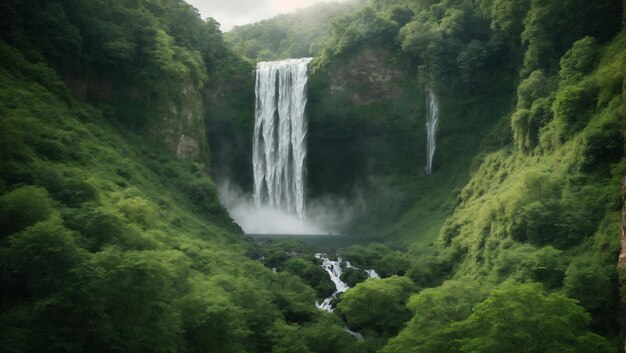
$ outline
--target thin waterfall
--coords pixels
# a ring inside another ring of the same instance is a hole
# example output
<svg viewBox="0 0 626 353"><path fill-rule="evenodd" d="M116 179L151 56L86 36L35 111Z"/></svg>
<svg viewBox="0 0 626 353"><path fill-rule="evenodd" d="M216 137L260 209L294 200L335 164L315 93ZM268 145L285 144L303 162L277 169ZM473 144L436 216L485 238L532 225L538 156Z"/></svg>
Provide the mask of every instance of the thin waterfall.
<svg viewBox="0 0 626 353"><path fill-rule="evenodd" d="M307 124L305 110L307 99L306 87L308 78L308 67L312 57L271 62L261 62L257 64L256 75L256 87L255 121L253 141L254 202L258 208L265 205L294 214L303 220L305 209L305 163L307 151L306 141L307 135Z"/></svg>
<svg viewBox="0 0 626 353"><path fill-rule="evenodd" d="M439 102L437 97L431 87L426 90L427 120L426 124L427 138L427 162L425 168L428 175L432 174L432 165L436 148L436 136L439 118Z"/></svg>

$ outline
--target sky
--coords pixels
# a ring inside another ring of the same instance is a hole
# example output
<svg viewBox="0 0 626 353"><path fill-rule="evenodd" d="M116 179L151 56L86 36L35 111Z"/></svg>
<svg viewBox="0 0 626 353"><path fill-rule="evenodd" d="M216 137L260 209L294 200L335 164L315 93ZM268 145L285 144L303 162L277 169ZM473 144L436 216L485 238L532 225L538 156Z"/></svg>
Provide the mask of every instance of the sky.
<svg viewBox="0 0 626 353"><path fill-rule="evenodd" d="M234 26L257 22L263 19L267 19L282 13L292 12L298 9L307 7L320 2L330 2L334 0L185 0L190 4L197 8L200 12L203 18L212 17L220 23L222 32L226 32L233 28Z"/></svg>

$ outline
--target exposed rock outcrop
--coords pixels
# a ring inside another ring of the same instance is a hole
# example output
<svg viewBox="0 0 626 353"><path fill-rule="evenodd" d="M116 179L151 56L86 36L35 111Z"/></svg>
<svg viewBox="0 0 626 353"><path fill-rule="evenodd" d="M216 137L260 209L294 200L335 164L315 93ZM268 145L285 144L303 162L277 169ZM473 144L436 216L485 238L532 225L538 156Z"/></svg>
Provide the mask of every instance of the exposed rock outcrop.
<svg viewBox="0 0 626 353"><path fill-rule="evenodd" d="M149 129L151 135L163 140L168 149L174 153L178 158L203 162L208 162L210 158L206 135L206 130L204 120L204 108L202 95L199 88L195 87L192 83L187 83L180 86L178 93L174 98L164 99L157 103L155 122Z"/></svg>
<svg viewBox="0 0 626 353"><path fill-rule="evenodd" d="M380 48L375 48L367 47L351 58L343 65L339 65L332 68L329 74L329 84L331 92L344 94L348 93L353 104L358 105L365 105L373 103L388 101L392 99L401 93L401 88L398 83L401 79L403 75L402 71L392 67L389 62L390 58L390 52Z"/></svg>

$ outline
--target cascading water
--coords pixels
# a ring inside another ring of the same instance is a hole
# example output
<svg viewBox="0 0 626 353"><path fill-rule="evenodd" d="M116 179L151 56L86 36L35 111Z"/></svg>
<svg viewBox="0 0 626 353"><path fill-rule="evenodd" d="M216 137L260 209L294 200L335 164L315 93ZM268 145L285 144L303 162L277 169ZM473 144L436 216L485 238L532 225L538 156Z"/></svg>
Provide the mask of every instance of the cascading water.
<svg viewBox="0 0 626 353"><path fill-rule="evenodd" d="M297 215L299 219L304 219L305 189L305 170L307 126L305 111L307 100L306 88L308 77L308 68L311 58L302 58L271 62L261 62L257 64L256 75L256 100L253 145L254 198L256 207L265 205Z"/></svg>
<svg viewBox="0 0 626 353"><path fill-rule="evenodd" d="M321 302L317 302L316 305L318 308L329 311L333 311L332 300L336 298L338 294L346 291L349 287L346 283L341 280L341 276L343 271L341 267L342 258L338 258L336 261L330 260L325 254L319 253L315 253L315 258L323 260L321 266L329 275L331 280L335 285L336 291L332 295Z"/></svg>
<svg viewBox="0 0 626 353"><path fill-rule="evenodd" d="M432 165L435 151L436 147L436 136L438 124L439 116L439 102L437 96L431 88L428 88L426 92L427 114L426 130L427 132L427 163L425 168L428 175L432 174Z"/></svg>
<svg viewBox="0 0 626 353"><path fill-rule="evenodd" d="M368 276L368 278L380 278L380 277L376 271L372 269L366 269L368 270L364 270Z"/></svg>
<svg viewBox="0 0 626 353"><path fill-rule="evenodd" d="M336 299L339 294L345 292L350 288L347 283L346 283L341 280L341 276L343 273L342 262L344 263L344 267L358 269L352 265L349 261L343 261L341 257L338 257L337 260L331 260L325 253L316 253L315 257L322 260L320 267L324 269L329 275L331 280L335 285L336 291L329 297L320 302L316 302L316 306L321 309L332 312L334 310L332 304L333 299ZM368 278L380 278L376 271L372 269L363 270L368 276ZM351 331L350 331L352 334L357 334Z"/></svg>

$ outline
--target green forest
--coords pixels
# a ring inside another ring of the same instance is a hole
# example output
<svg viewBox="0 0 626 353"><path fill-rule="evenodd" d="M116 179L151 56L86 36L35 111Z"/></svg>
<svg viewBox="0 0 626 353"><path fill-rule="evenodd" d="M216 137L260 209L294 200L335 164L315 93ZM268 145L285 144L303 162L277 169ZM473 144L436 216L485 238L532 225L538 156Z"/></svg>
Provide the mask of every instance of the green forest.
<svg viewBox="0 0 626 353"><path fill-rule="evenodd" d="M0 352L433 353L624 353L626 328L626 2L619 0L356 0L323 3L221 33L220 23L181 0L2 0L0 8ZM261 240L247 235L220 198L220 182L228 180L249 193L253 188L253 132L255 128L255 66L258 62L311 56L308 86L307 200L342 200L337 207L355 210L340 232L354 243L340 246L315 245L294 240ZM336 290L316 253L322 252L351 261L340 277L350 288L333 301L334 311L320 310L315 304ZM440 116L432 175L426 172L428 92L438 93ZM374 268L381 278L369 278L359 269Z"/></svg>

